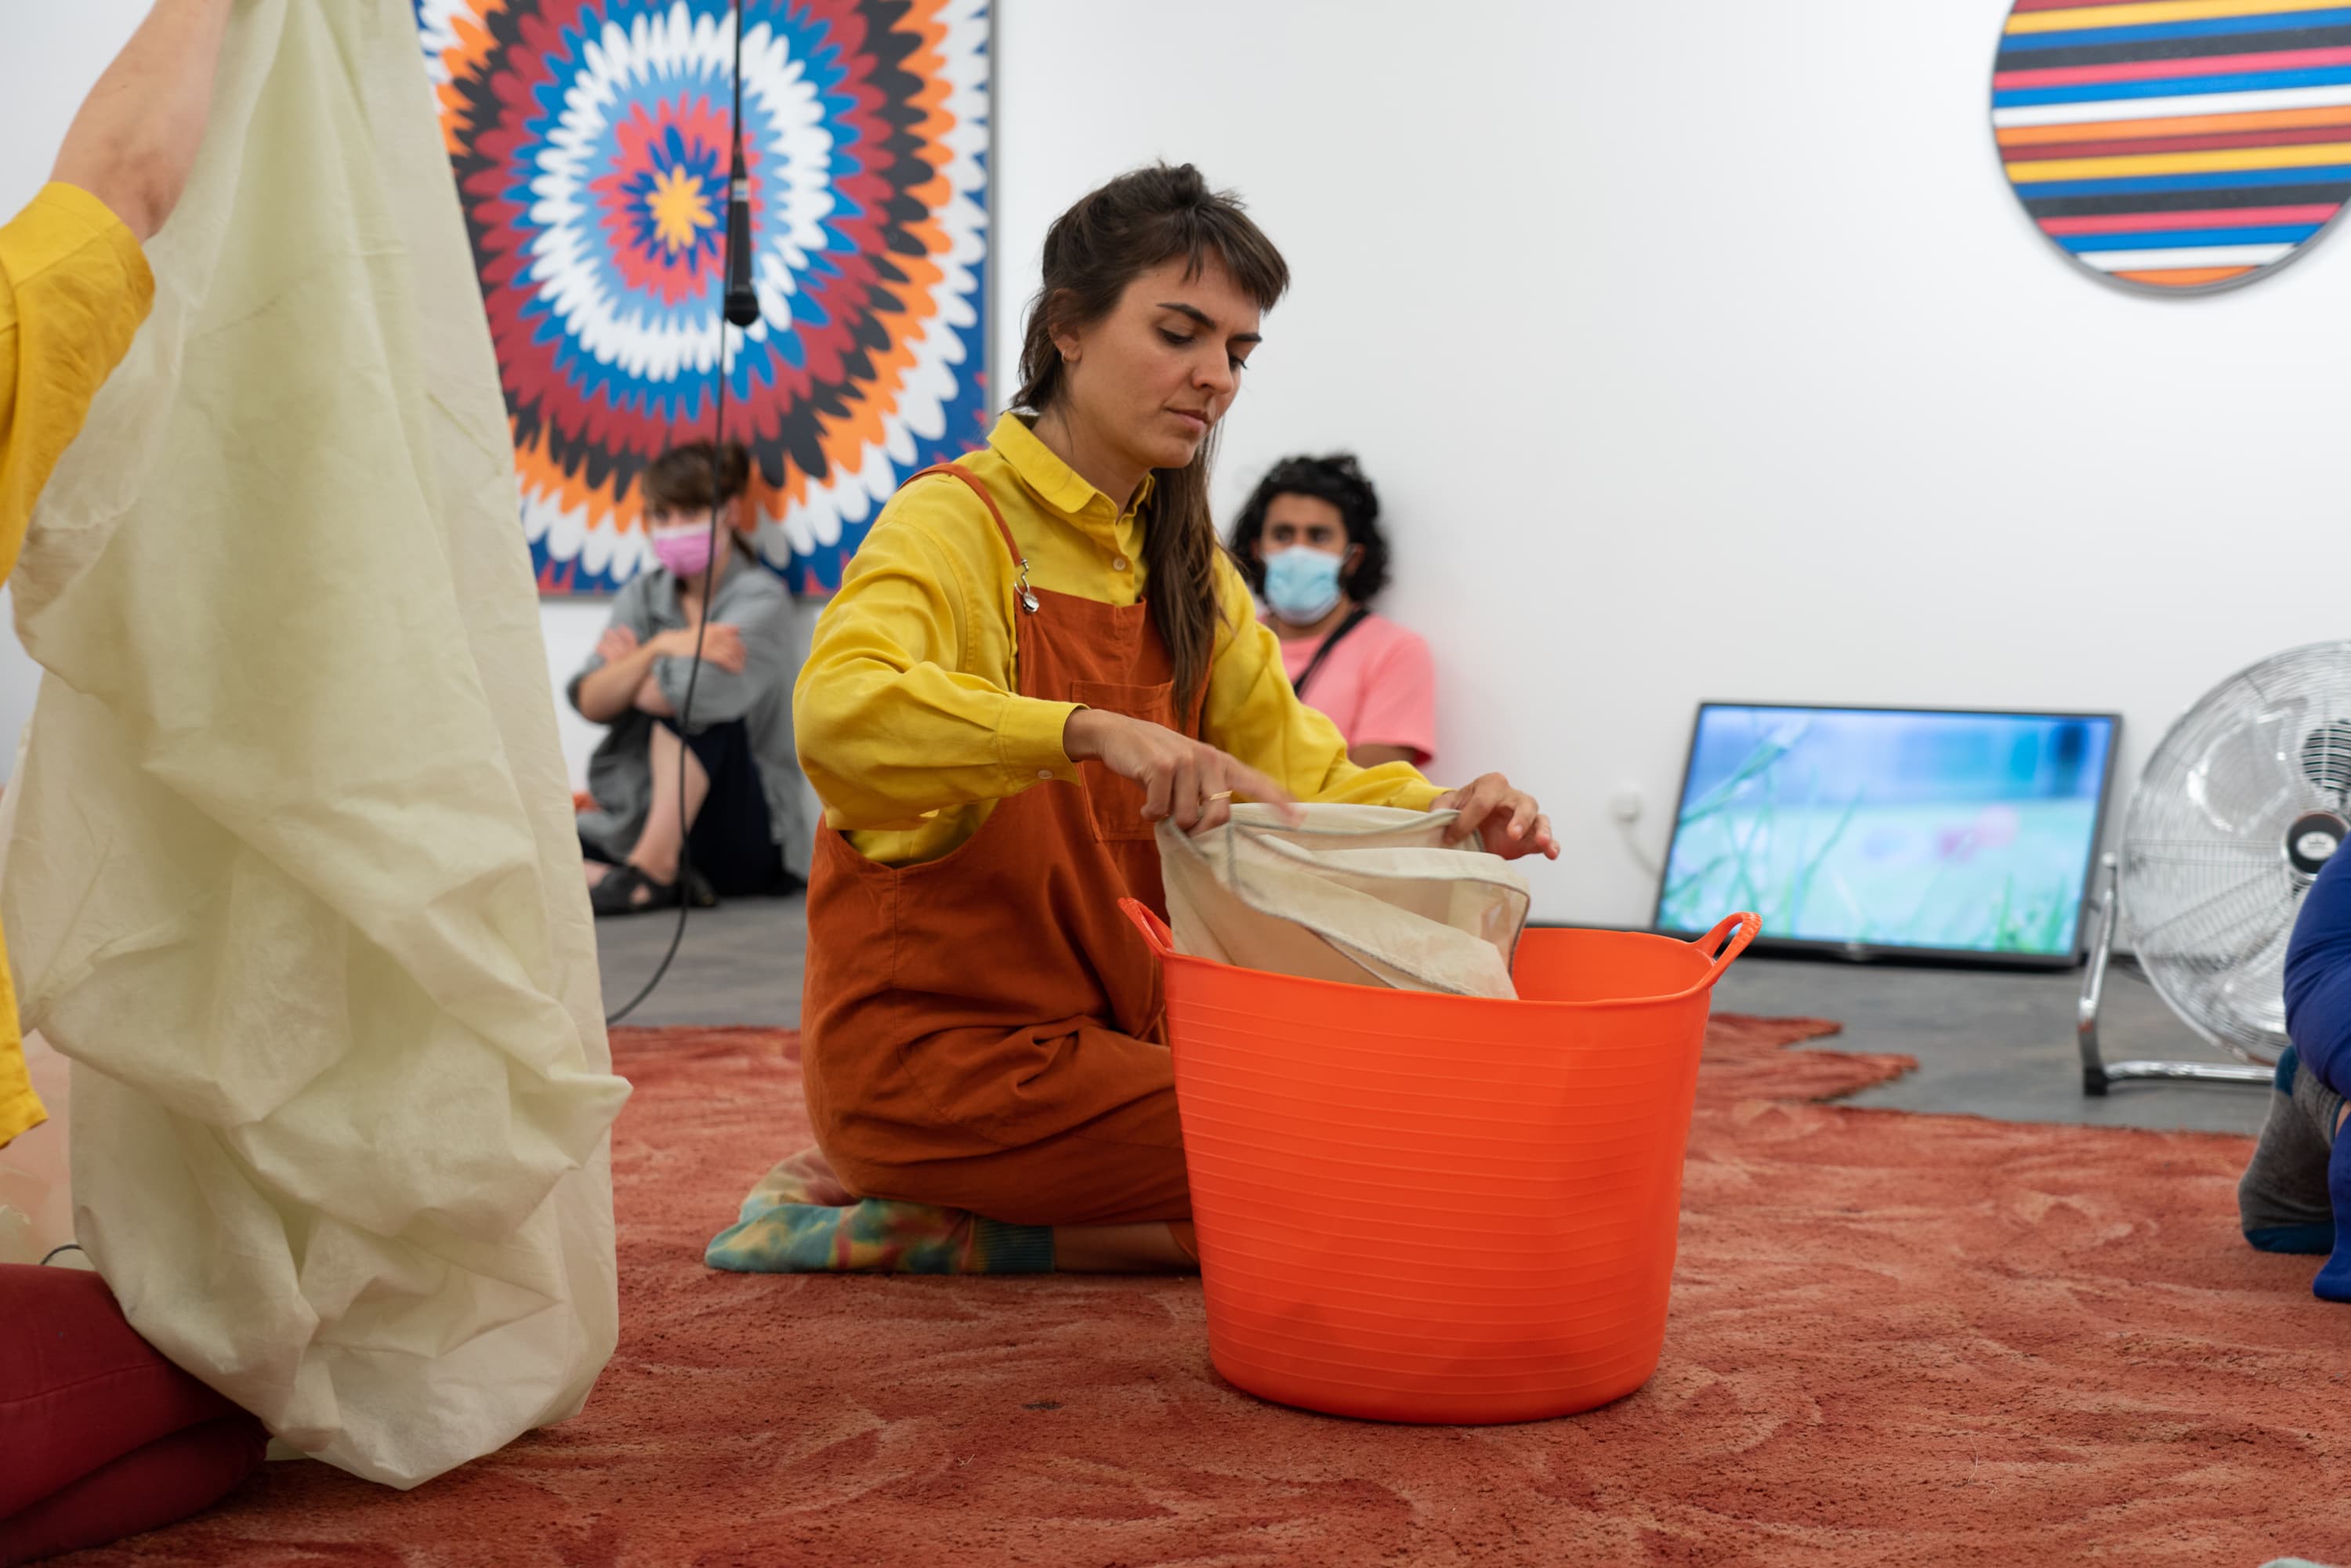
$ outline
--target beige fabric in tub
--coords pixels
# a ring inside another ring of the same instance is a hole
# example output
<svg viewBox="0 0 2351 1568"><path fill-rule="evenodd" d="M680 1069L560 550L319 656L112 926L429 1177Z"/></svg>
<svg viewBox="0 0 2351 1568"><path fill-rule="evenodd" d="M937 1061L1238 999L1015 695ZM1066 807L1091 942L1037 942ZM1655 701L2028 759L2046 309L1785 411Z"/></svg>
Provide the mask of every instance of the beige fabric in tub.
<svg viewBox="0 0 2351 1568"><path fill-rule="evenodd" d="M1530 890L1522 872L1470 842L1447 843L1458 812L1415 812L1387 807L1316 803L1302 806L1295 826L1267 804L1236 804L1226 825L1195 837L1163 820L1155 830L1176 950L1228 964L1316 979L1489 998L1515 998L1510 966L1530 911Z"/></svg>

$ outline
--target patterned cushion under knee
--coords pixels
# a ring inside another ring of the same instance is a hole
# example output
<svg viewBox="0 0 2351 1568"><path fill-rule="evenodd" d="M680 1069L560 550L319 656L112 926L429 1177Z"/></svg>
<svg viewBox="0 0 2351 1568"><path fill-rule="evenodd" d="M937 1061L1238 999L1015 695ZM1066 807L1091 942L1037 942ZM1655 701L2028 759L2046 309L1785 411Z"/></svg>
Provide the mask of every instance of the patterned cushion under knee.
<svg viewBox="0 0 2351 1568"><path fill-rule="evenodd" d="M819 1153L812 1150L778 1164L742 1204L737 1222L712 1239L705 1253L708 1267L742 1272L897 1272L925 1274L1037 1273L1055 1269L1051 1228L1004 1224L956 1209L851 1196Z"/></svg>

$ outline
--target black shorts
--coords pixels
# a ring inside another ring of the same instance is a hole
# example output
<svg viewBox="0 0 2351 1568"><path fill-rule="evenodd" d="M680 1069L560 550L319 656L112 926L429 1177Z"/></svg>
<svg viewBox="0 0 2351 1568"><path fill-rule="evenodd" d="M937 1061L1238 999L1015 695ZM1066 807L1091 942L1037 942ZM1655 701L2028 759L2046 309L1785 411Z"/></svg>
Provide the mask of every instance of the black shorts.
<svg viewBox="0 0 2351 1568"><path fill-rule="evenodd" d="M800 881L787 871L773 836L771 816L745 722L737 720L709 726L694 736L681 736L709 778L710 790L688 833L687 854L692 865L721 896L753 896L795 891ZM582 839L583 853L590 859L612 864L613 856ZM674 719L661 716L654 722L678 735Z"/></svg>

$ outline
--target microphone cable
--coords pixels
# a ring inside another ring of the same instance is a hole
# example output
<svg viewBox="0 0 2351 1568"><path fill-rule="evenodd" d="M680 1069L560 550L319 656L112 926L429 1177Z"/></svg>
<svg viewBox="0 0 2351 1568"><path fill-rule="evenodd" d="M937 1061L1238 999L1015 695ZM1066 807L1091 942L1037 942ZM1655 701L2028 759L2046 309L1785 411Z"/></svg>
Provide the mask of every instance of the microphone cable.
<svg viewBox="0 0 2351 1568"><path fill-rule="evenodd" d="M719 332L710 471L709 559L705 572L705 593L685 691L675 717L680 741L678 802L681 841L675 883L677 912L668 947L653 973L633 997L604 1018L607 1028L619 1024L637 1009L664 980L682 945L692 904L692 865L686 787L694 757L686 739L716 592L715 577L722 546L729 327L747 329L761 319L752 281L750 190L742 132L744 0L733 0L731 155L724 253L724 300ZM747 476L742 501L748 504Z"/></svg>

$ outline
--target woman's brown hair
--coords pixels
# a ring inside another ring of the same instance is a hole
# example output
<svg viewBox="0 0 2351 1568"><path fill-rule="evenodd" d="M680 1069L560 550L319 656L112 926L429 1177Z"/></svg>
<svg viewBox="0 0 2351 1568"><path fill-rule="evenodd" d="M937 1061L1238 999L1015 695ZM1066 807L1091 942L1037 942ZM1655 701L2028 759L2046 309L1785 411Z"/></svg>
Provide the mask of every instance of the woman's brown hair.
<svg viewBox="0 0 2351 1568"><path fill-rule="evenodd" d="M1041 415L1063 391L1063 371L1054 332L1090 326L1109 316L1134 278L1182 256L1188 278L1197 277L1212 256L1262 310L1271 308L1289 287L1287 263L1230 192L1211 192L1195 166L1160 164L1123 174L1081 199L1050 225L1044 243L1042 286L1030 305L1019 362L1022 382L1013 405ZM1213 430L1185 468L1155 470L1155 484L1144 515L1149 611L1172 658L1178 713L1186 713L1207 680L1219 613L1213 574L1219 546L1209 506L1209 476L1216 441Z"/></svg>
<svg viewBox="0 0 2351 1568"><path fill-rule="evenodd" d="M695 513L745 495L750 476L750 455L744 445L730 441L722 450L705 440L671 447L647 465L641 483L647 510Z"/></svg>

